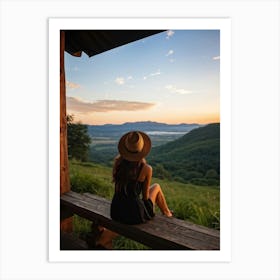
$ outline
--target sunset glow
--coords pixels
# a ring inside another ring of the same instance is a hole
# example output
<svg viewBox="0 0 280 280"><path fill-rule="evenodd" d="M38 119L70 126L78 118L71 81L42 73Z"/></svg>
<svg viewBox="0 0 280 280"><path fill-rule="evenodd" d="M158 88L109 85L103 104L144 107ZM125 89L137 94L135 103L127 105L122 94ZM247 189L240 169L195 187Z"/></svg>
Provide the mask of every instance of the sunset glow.
<svg viewBox="0 0 280 280"><path fill-rule="evenodd" d="M74 57L66 53L65 58L67 101L67 114L73 114L76 121L80 121L85 124L118 124L126 122L143 121L154 121L172 124L177 123L199 123L203 124L215 122L219 122L220 114L219 108L220 100L219 86L220 66L220 35L218 30L169 30L103 53L90 58L84 54L80 58Z"/></svg>

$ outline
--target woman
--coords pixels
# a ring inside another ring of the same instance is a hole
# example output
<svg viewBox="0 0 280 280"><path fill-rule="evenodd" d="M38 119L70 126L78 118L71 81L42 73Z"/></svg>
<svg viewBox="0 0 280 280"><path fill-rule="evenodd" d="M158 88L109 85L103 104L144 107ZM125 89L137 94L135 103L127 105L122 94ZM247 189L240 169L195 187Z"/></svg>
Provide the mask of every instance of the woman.
<svg viewBox="0 0 280 280"><path fill-rule="evenodd" d="M163 193L159 184L155 184L151 185L152 171L152 167L146 163L145 156L147 156L151 148L151 141L147 134L139 131L131 131L122 136L118 145L119 155L116 157L113 169L113 181L115 184L115 191L111 205L111 215L112 219L126 224L139 224L151 219L154 215L154 206L157 204L164 216L171 217L172 213L168 207Z"/></svg>

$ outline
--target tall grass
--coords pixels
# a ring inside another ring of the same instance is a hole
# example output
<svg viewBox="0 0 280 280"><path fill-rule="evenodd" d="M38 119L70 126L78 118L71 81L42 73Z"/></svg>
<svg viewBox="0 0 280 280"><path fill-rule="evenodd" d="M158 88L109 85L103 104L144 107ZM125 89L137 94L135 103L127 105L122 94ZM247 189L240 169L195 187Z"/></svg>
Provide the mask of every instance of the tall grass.
<svg viewBox="0 0 280 280"><path fill-rule="evenodd" d="M110 169L100 165L92 163L84 163L76 161L70 161L70 175L71 189L76 192L82 193L87 192L101 196L109 199L112 197L114 189L112 184L111 173Z"/></svg>
<svg viewBox="0 0 280 280"><path fill-rule="evenodd" d="M190 221L196 224L199 224L211 228L220 229L220 220L219 216L220 210L220 196L218 187L213 187L197 186L195 185L168 181L164 180L160 180L155 178L152 182L158 182L161 186L166 197L167 202L169 206L173 211L175 217L181 219Z"/></svg>
<svg viewBox="0 0 280 280"><path fill-rule="evenodd" d="M153 179L152 183L158 182L162 188L169 206L173 211L176 218L190 221L194 223L206 226L211 228L220 229L220 193L218 187L211 187L199 186L177 182L154 178ZM70 178L72 190L81 193L86 192L93 193L111 200L114 192L114 187L112 183L112 169L102 165L93 163L83 163L71 160L70 163ZM133 249L147 249L147 247L136 242L123 237L118 237L113 241L114 249L124 249L128 250ZM80 234L90 232L91 222L80 217L74 215L74 232ZM158 208L156 212L160 212Z"/></svg>

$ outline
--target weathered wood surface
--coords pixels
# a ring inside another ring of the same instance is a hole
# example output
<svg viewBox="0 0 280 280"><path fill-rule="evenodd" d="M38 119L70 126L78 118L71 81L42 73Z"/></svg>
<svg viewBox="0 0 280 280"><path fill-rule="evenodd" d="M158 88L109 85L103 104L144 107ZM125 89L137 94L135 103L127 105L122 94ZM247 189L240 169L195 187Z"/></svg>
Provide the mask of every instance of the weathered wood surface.
<svg viewBox="0 0 280 280"><path fill-rule="evenodd" d="M66 99L65 76L64 60L65 40L65 32L60 30L60 194L70 191L69 165L68 160L67 134L67 128L66 107ZM61 230L65 232L71 232L73 227L72 221L72 217L68 217L61 221Z"/></svg>
<svg viewBox="0 0 280 280"><path fill-rule="evenodd" d="M61 205L76 214L92 221L96 221L105 227L122 235L146 245L153 249L172 250L176 250L180 249L187 250L219 250L220 246L220 235L219 231L190 223L186 221L180 220L173 217L169 218L161 215L156 215L153 220L146 222L148 223L137 225L125 225L112 220L110 217L110 201L100 197L88 193L80 194L71 191L61 196Z"/></svg>
<svg viewBox="0 0 280 280"><path fill-rule="evenodd" d="M68 157L67 134L67 127L66 104L66 90L65 79L64 58L65 38L65 34L62 30L60 33L60 193L68 192L70 189L69 168Z"/></svg>

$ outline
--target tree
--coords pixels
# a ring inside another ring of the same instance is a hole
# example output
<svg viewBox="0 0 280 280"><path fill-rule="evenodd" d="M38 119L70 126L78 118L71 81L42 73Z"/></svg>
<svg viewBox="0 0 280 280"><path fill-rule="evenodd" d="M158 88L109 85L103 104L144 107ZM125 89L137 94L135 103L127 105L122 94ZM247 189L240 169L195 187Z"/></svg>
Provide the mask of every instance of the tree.
<svg viewBox="0 0 280 280"><path fill-rule="evenodd" d="M84 125L79 122L78 123L74 123L74 116L72 115L67 115L67 130L68 150L68 154L69 158L74 158L78 160L85 161L89 160L88 159L89 147L90 147L91 139L88 133L87 125Z"/></svg>

